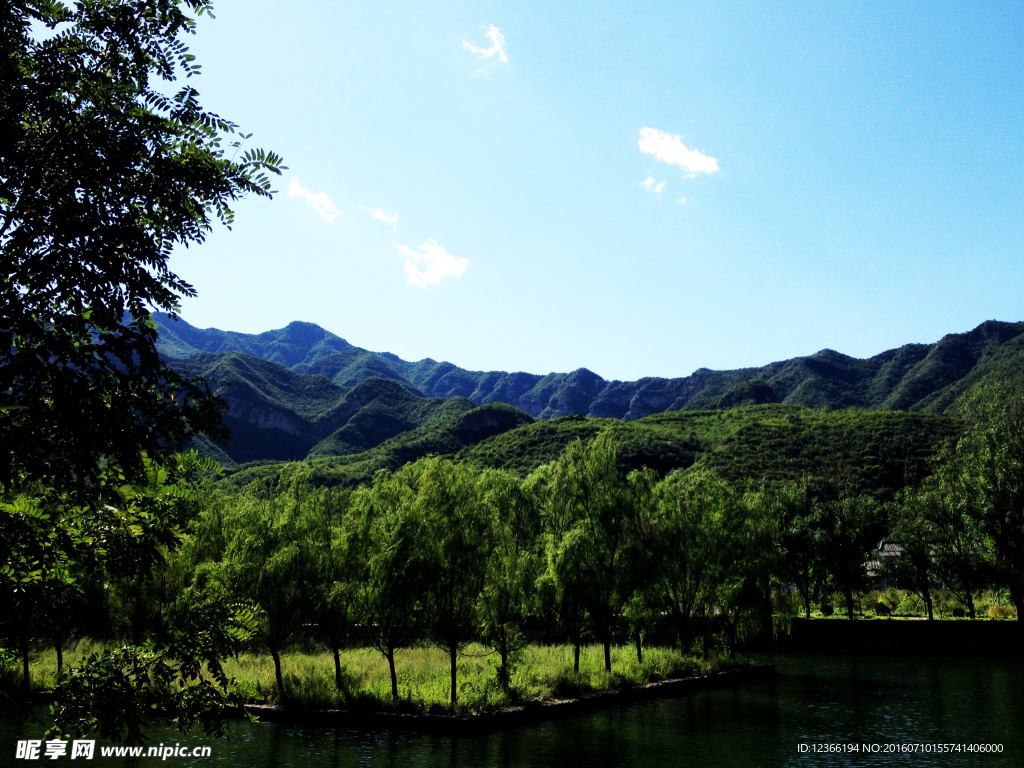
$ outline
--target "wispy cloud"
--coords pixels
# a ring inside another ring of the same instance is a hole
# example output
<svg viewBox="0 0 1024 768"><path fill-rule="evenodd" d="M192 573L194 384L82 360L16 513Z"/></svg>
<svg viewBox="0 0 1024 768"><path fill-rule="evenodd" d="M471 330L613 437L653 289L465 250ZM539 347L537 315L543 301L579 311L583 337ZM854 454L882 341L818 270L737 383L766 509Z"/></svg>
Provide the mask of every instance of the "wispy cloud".
<svg viewBox="0 0 1024 768"><path fill-rule="evenodd" d="M422 287L439 283L441 279L449 275L460 276L468 266L468 260L464 258L458 258L449 253L431 238L419 246L419 252L404 245L394 242L396 247L406 260L404 267L409 282Z"/></svg>
<svg viewBox="0 0 1024 768"><path fill-rule="evenodd" d="M656 182L653 176L649 175L647 179L640 183L641 186L650 191L660 194L666 186L667 181Z"/></svg>
<svg viewBox="0 0 1024 768"><path fill-rule="evenodd" d="M293 177L290 182L288 189L289 197L304 199L320 216L332 224L336 218L342 214L325 193L315 193L308 189L303 187L297 178Z"/></svg>
<svg viewBox="0 0 1024 768"><path fill-rule="evenodd" d="M644 153L652 155L659 161L678 166L688 173L688 178L700 173L714 173L720 171L716 159L708 156L697 150L688 148L682 143L681 136L668 134L649 127L645 127L640 130L639 149Z"/></svg>
<svg viewBox="0 0 1024 768"><path fill-rule="evenodd" d="M366 206L360 206L361 210L365 211L372 217L390 225L394 231L397 231L397 221L399 217L397 213L384 210L380 208L370 208Z"/></svg>
<svg viewBox="0 0 1024 768"><path fill-rule="evenodd" d="M508 58L505 52L505 39L496 26L490 25L485 35L491 42L491 46L485 49L476 46L465 40L462 41L463 47L473 53L477 55L478 59L489 59L496 56L500 62L507 62ZM474 73L474 77L487 75L486 69L481 68Z"/></svg>

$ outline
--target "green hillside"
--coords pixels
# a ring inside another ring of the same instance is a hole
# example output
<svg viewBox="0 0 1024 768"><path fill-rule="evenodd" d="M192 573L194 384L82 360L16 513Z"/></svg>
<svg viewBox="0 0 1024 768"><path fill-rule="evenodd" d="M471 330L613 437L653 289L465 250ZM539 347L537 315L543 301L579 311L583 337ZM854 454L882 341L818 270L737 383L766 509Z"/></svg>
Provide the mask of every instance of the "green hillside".
<svg viewBox="0 0 1024 768"><path fill-rule="evenodd" d="M1024 323L985 322L968 333L948 335L934 344L911 344L862 360L828 350L756 368L721 371L700 369L685 378L644 378L634 382L607 381L587 369L544 375L498 371L474 372L428 359L410 363L390 354L366 351L310 323L292 323L284 329L253 335L194 327L159 316L161 354L174 366L212 381L229 406L225 419L233 435L231 446L214 446L201 438L195 445L229 467L259 461L317 460L326 482L359 483L371 468L391 465L400 457L432 453L455 454L485 466L504 466L521 472L554 458L572 436L588 437L605 428L613 429L624 443L623 461L664 471L700 460L712 463L726 474L751 477L763 473L818 471L826 455L842 457L848 449L857 453L865 483L871 477L890 489L907 470L895 467L901 439L917 451L941 422L884 415L893 412L956 415L958 400L982 379L1018 379L1024 368ZM494 435L485 443L455 434L452 420L480 405L501 406L517 417L503 422L502 432L519 427L515 434ZM727 439L714 414L725 411L749 415L723 417L735 430ZM814 414L801 408L845 412L852 408L866 411L857 417Z"/></svg>
<svg viewBox="0 0 1024 768"><path fill-rule="evenodd" d="M502 468L523 475L557 458L569 443L578 438L586 441L607 429L618 443L620 466L625 471L648 466L661 474L699 464L714 469L728 479L739 482L799 478L807 474L828 479L849 488L887 498L904 485L915 483L928 473L928 459L942 440L960 433L960 421L943 415L856 409L829 411L777 404L744 407L726 411L666 413L631 421L573 416L534 422L521 412L504 405L473 406L462 397L449 401L449 410L430 423L385 441L372 450L350 455L316 459L307 464L315 484L352 486L370 481L379 468L395 469L424 455L447 455L481 468ZM266 462L242 468L230 476L231 483L243 484L259 479L274 480L289 464Z"/></svg>

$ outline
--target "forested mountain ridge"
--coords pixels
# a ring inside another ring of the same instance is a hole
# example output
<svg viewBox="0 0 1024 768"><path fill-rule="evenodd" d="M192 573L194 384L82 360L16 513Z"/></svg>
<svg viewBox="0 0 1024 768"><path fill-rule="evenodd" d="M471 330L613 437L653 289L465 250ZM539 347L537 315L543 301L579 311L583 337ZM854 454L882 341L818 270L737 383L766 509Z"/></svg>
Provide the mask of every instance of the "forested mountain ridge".
<svg viewBox="0 0 1024 768"><path fill-rule="evenodd" d="M342 386L321 375L300 374L273 362L233 351L218 353L199 352L185 360L172 360L173 365L210 381L229 407L224 420L232 432L231 446L216 448L204 440L199 441L202 450L228 465L258 460L296 460L311 455L344 455L367 450L394 436L475 407L465 398L427 398L402 382L373 377L361 380L353 386Z"/></svg>
<svg viewBox="0 0 1024 768"><path fill-rule="evenodd" d="M989 321L964 334L949 334L933 344L910 344L861 360L830 350L754 368L720 371L701 368L688 376L675 378L646 377L634 382L608 381L584 368L568 373L538 374L470 371L428 358L413 363L391 354L371 352L353 345L314 324L294 322L284 328L255 335L193 327L183 321L172 322L164 315L157 315L161 354L180 365L212 355L240 353L279 365L296 374L325 378L340 388L350 388L374 377L404 384L410 392L430 398L463 397L478 405L494 402L509 403L539 420L574 414L629 420L667 411L716 409L775 402L819 408L861 407L874 409L948 412L959 395L984 374L999 370L1021 370L1024 359L1024 324Z"/></svg>

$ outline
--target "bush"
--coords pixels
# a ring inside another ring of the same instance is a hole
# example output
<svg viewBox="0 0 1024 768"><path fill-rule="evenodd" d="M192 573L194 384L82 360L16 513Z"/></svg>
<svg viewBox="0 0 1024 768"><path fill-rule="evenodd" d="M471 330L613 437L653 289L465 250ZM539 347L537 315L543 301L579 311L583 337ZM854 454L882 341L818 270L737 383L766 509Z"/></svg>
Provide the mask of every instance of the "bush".
<svg viewBox="0 0 1024 768"><path fill-rule="evenodd" d="M913 594L908 592L903 598L899 604L897 610L898 615L907 616L921 615L924 611L924 604L921 598Z"/></svg>
<svg viewBox="0 0 1024 768"><path fill-rule="evenodd" d="M823 604L821 607L821 614L824 616L832 616L835 612L832 606L828 604Z"/></svg>
<svg viewBox="0 0 1024 768"><path fill-rule="evenodd" d="M997 619L1003 619L1016 618L1017 612L1012 606L1008 606L1004 604L997 603L990 606L988 610L988 616Z"/></svg>
<svg viewBox="0 0 1024 768"><path fill-rule="evenodd" d="M888 605L880 600L876 604L874 608L876 615L881 616L886 616L890 615L891 611Z"/></svg>
<svg viewBox="0 0 1024 768"><path fill-rule="evenodd" d="M21 678L20 668L21 664L21 657L16 651L6 648L0 647L0 687L7 688L13 688L17 682L20 682Z"/></svg>

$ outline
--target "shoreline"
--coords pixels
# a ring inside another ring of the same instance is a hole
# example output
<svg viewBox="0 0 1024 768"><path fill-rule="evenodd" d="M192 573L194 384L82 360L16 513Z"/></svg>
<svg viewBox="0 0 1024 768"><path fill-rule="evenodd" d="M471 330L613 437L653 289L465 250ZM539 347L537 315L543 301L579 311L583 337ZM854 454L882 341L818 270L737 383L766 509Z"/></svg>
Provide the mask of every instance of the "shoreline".
<svg viewBox="0 0 1024 768"><path fill-rule="evenodd" d="M410 714L390 712L360 712L344 709L292 709L266 705L246 705L245 710L266 722L375 728L460 734L470 734L493 729L514 727L635 702L683 694L724 685L772 678L775 673L775 664L764 664L751 667L686 678L659 681L641 686L596 692L579 698L544 702L535 701L511 707L471 714Z"/></svg>

